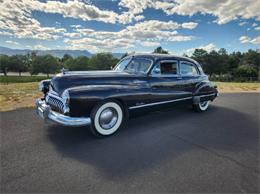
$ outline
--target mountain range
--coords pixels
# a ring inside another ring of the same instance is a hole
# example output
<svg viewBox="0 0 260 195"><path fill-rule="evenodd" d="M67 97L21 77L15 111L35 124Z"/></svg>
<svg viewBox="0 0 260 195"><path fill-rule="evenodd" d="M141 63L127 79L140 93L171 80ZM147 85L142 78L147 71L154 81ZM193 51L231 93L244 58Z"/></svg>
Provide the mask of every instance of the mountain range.
<svg viewBox="0 0 260 195"><path fill-rule="evenodd" d="M24 55L30 52L34 52L33 51L37 52L37 55L45 55L49 54L56 57L61 58L66 54L68 54L72 56L72 57L85 56L90 57L94 54L86 50L56 50L58 49L52 50L39 50L21 49L13 49L6 47L4 47L0 46L0 54L11 56L12 55ZM120 57L124 54L122 53L112 53L113 56L117 58L122 58Z"/></svg>

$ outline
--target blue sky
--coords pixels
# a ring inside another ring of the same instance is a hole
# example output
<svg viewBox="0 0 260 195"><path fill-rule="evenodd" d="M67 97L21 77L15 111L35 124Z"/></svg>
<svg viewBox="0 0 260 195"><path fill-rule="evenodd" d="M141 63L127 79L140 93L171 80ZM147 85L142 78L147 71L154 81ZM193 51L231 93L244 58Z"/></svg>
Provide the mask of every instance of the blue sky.
<svg viewBox="0 0 260 195"><path fill-rule="evenodd" d="M54 0L23 0L19 1L11 0L3 0L0 4L0 45L6 47L22 49L74 49L87 50L94 53L106 51L117 52L150 52L155 48L160 45L171 53L180 55L184 53L191 54L195 48L202 48L208 51L213 49L226 48L228 52L237 51L245 51L249 49L260 49L260 14L259 10L260 4L260 0L223 0L219 1L197 0L166 0L162 1L150 0Z"/></svg>

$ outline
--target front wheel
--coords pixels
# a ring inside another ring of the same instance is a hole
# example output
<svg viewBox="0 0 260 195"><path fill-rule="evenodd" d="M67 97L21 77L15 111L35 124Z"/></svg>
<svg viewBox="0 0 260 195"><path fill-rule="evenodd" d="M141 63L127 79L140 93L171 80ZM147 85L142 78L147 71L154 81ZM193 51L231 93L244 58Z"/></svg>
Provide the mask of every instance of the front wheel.
<svg viewBox="0 0 260 195"><path fill-rule="evenodd" d="M199 112L203 112L207 110L209 106L209 101L202 101L204 102L200 102L199 104L194 104L193 107L195 111Z"/></svg>
<svg viewBox="0 0 260 195"><path fill-rule="evenodd" d="M121 106L119 103L112 101L108 101L97 105L93 110L91 114L92 125L91 126L92 133L97 136L108 136L114 134L120 127L123 121L124 116L123 115L123 111Z"/></svg>

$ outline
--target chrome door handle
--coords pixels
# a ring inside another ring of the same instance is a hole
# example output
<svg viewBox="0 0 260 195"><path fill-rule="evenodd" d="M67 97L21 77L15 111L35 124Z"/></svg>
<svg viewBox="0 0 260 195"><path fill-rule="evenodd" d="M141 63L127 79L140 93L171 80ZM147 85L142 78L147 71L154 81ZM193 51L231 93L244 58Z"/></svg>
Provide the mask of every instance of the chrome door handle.
<svg viewBox="0 0 260 195"><path fill-rule="evenodd" d="M147 82L145 81L144 81L134 80L133 83L138 84L143 84Z"/></svg>

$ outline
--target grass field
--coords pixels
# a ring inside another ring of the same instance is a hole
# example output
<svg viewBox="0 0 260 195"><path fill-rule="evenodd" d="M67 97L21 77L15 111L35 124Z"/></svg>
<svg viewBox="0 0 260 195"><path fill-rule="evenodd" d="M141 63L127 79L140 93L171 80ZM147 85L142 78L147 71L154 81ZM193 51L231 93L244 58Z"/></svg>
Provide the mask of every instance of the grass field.
<svg viewBox="0 0 260 195"><path fill-rule="evenodd" d="M42 94L38 89L38 82L32 82L30 83L16 83L4 84L0 84L0 111L4 111L13 110L19 108L29 107L33 107L36 99L42 96ZM227 93L248 92L255 92L260 93L260 83L234 83L218 82L214 82L218 87L219 92L222 93Z"/></svg>
<svg viewBox="0 0 260 195"><path fill-rule="evenodd" d="M0 83L6 84L13 83L23 83L34 82L38 82L42 80L47 79L47 77L45 76L0 76Z"/></svg>
<svg viewBox="0 0 260 195"><path fill-rule="evenodd" d="M260 93L260 83L244 83L226 82L214 82L218 87L219 92L222 93L228 93L245 92L255 92Z"/></svg>
<svg viewBox="0 0 260 195"><path fill-rule="evenodd" d="M5 111L17 109L17 108L30 107L34 106L35 100L40 97L42 96L42 94L38 89L38 82L35 82L31 83L18 83L4 84L0 84L0 111Z"/></svg>

